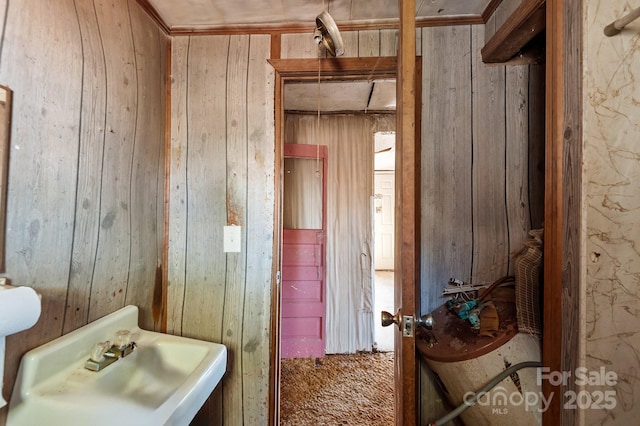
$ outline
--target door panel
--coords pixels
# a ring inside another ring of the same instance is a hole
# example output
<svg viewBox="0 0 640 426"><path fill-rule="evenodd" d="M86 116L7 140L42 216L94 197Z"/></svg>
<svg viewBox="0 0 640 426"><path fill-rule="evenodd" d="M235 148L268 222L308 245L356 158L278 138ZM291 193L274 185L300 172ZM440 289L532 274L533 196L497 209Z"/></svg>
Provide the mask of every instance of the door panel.
<svg viewBox="0 0 640 426"><path fill-rule="evenodd" d="M395 193L395 172L391 171L380 172L377 171L374 178L375 198L375 270L394 270L394 225Z"/></svg>
<svg viewBox="0 0 640 426"><path fill-rule="evenodd" d="M281 358L306 357L321 357L325 355L326 333L326 298L325 226L326 220L326 156L327 150L325 146L286 144L284 150L285 160L283 202L282 269L281 344Z"/></svg>
<svg viewBox="0 0 640 426"><path fill-rule="evenodd" d="M416 56L415 0L399 0L400 29L399 33L397 86L396 169L396 232L395 237L396 245L395 268L396 286L395 299L396 307L401 316L413 316L419 312L419 244L420 240L419 217L419 191L420 171L419 167L421 118L420 111L421 102L417 102L416 96L422 94L421 77L416 65L421 64L421 58ZM403 336L402 331L396 328L395 337L396 346L395 355L395 393L396 425L412 426L418 424L417 404L419 388L418 373L418 363L414 336Z"/></svg>

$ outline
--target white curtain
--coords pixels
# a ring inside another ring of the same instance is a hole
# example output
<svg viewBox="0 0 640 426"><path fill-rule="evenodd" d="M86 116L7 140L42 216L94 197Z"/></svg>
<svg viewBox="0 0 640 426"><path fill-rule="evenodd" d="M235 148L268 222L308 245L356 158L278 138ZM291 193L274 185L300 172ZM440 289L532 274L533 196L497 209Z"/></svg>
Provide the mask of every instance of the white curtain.
<svg viewBox="0 0 640 426"><path fill-rule="evenodd" d="M379 319L379 313L373 312L372 243L373 238L371 201L373 186L374 132L395 130L395 115L325 115L318 120L318 115L287 114L285 118L285 143L312 144L326 145L328 149L327 172L327 292L326 332L327 336L326 353L352 353L371 350L374 339L374 321Z"/></svg>

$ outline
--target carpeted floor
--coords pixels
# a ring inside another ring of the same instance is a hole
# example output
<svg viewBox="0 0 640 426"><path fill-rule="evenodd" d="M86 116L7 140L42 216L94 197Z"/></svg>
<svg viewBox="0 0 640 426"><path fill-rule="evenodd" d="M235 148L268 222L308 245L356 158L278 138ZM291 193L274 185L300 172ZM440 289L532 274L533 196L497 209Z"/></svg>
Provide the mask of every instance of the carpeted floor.
<svg viewBox="0 0 640 426"><path fill-rule="evenodd" d="M393 352L346 355L328 355L322 358L281 359L281 426L351 425L385 426L394 424L394 372Z"/></svg>

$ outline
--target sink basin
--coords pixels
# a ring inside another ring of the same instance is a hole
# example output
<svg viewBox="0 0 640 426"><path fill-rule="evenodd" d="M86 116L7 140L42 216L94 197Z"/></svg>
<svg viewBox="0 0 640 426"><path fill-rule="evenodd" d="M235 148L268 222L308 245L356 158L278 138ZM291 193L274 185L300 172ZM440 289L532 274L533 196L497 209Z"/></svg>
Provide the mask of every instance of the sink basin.
<svg viewBox="0 0 640 426"><path fill-rule="evenodd" d="M46 424L84 424L93 426L121 424L150 425L184 425L190 422L222 378L226 370L227 348L220 344L144 330L138 327L138 307L127 306L70 333L26 353L22 359L9 408L7 426ZM116 330L130 330L137 347L131 354L96 372L83 368L95 343L107 340L113 341Z"/></svg>

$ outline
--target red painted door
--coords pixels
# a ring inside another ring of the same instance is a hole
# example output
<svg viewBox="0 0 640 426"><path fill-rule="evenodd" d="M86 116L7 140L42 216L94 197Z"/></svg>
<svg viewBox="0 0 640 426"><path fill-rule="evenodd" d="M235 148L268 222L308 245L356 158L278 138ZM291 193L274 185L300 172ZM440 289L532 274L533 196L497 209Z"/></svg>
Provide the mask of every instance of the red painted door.
<svg viewBox="0 0 640 426"><path fill-rule="evenodd" d="M284 151L283 223L282 256L281 358L320 357L325 355L326 281L326 187L327 147L314 145L285 144Z"/></svg>

